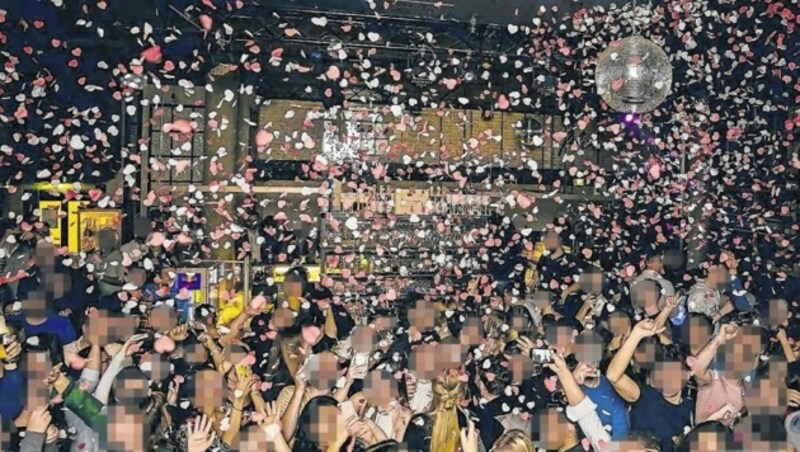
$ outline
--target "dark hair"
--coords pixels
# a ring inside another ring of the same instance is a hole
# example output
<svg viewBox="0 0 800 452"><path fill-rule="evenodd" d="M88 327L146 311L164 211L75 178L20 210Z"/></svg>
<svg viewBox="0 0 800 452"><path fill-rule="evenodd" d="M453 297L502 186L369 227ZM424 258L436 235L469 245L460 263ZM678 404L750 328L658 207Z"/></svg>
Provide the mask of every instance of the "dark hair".
<svg viewBox="0 0 800 452"><path fill-rule="evenodd" d="M677 449L680 452L689 452L697 449L698 444L693 444L699 440L699 436L704 433L711 433L715 434L724 441L724 445L720 450L727 450L734 449L733 433L724 425L715 421L710 421L699 424L682 438L681 442Z"/></svg>
<svg viewBox="0 0 800 452"><path fill-rule="evenodd" d="M503 394L506 387L510 386L512 378L510 371L502 365L502 359L496 357L492 357L485 360L480 362L478 373L479 379L488 392L494 396L499 396ZM491 364L489 368L484 368L483 363L488 359ZM487 377L490 373L494 376L491 380Z"/></svg>
<svg viewBox="0 0 800 452"><path fill-rule="evenodd" d="M309 400L303 408L297 420L297 425L294 436L294 445L293 450L298 451L318 451L320 448L320 444L313 440L310 429L312 423L318 421L318 413L321 407L338 407L338 402L335 398L325 395L317 396Z"/></svg>
<svg viewBox="0 0 800 452"><path fill-rule="evenodd" d="M628 435L628 441L639 442L645 449L661 451L660 441L657 437L648 431L636 430L631 430Z"/></svg>

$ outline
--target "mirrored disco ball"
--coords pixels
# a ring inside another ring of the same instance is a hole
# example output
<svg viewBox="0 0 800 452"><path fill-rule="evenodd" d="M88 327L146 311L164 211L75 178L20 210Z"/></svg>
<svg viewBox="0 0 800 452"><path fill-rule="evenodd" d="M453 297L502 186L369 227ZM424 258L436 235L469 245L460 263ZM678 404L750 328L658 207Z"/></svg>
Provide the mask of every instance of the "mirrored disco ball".
<svg viewBox="0 0 800 452"><path fill-rule="evenodd" d="M662 48L653 42L640 36L631 36L611 43L599 56L595 76L598 93L613 109L622 112L639 113L651 111L665 99L670 89L672 81L672 68L668 57Z"/></svg>

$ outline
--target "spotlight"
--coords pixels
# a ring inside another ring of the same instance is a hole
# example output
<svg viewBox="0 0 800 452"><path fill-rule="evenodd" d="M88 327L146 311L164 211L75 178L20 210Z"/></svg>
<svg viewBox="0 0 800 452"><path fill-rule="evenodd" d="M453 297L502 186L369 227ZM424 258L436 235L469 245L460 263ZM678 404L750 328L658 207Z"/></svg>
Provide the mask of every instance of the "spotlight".
<svg viewBox="0 0 800 452"><path fill-rule="evenodd" d="M633 122L634 118L634 115L630 113L625 116L625 122L629 123Z"/></svg>

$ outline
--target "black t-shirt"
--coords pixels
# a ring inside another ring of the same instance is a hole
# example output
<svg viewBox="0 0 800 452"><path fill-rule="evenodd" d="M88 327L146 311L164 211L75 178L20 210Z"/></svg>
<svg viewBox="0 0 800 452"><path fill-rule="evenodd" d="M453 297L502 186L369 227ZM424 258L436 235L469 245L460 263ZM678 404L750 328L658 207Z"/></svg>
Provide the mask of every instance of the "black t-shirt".
<svg viewBox="0 0 800 452"><path fill-rule="evenodd" d="M680 404L675 405L667 401L663 396L661 392L647 385L639 385L640 391L640 399L633 403L630 415L631 423L631 430L647 431L659 438L662 452L669 452L674 450L674 444L672 437L683 434L685 426L691 426L694 407L694 400L684 397Z"/></svg>
<svg viewBox="0 0 800 452"><path fill-rule="evenodd" d="M539 285L542 290L550 291L559 297L563 290L575 283L581 272L580 264L577 258L571 254L563 253L560 257L554 258L550 255L543 256L540 260L537 266L540 276L540 281Z"/></svg>

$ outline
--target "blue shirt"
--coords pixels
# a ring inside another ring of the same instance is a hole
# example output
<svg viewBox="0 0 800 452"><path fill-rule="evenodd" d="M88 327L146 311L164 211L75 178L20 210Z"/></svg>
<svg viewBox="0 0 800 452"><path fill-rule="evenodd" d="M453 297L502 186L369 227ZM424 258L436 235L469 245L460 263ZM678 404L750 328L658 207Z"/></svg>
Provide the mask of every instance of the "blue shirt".
<svg viewBox="0 0 800 452"><path fill-rule="evenodd" d="M610 383L604 375L600 375L599 384L596 388L592 388L585 385L581 386L584 392L597 406L596 410L604 426L611 426L612 429L610 433L613 440L622 440L627 438L630 430L630 422L628 414L627 404L616 392Z"/></svg>
<svg viewBox="0 0 800 452"><path fill-rule="evenodd" d="M22 412L23 406L21 397L24 391L24 380L22 372L18 370L6 370L2 378L0 378L0 394L3 394L0 398L0 419L11 422Z"/></svg>
<svg viewBox="0 0 800 452"><path fill-rule="evenodd" d="M65 317L51 313L41 325L32 325L25 321L22 322L25 331L26 337L42 334L52 334L58 338L62 346L78 340L76 334L69 320Z"/></svg>

